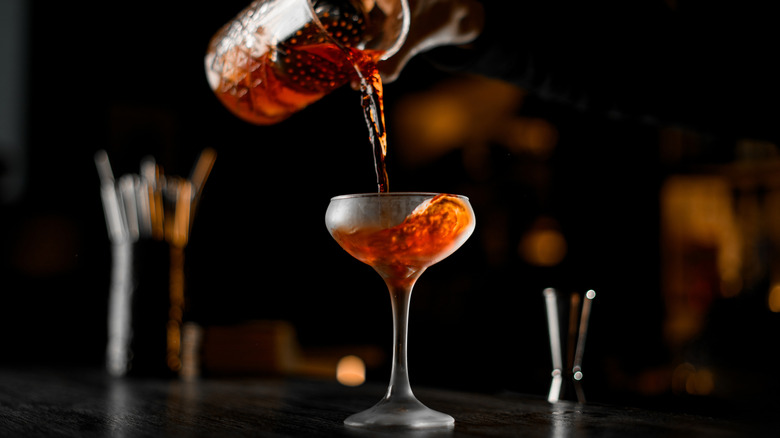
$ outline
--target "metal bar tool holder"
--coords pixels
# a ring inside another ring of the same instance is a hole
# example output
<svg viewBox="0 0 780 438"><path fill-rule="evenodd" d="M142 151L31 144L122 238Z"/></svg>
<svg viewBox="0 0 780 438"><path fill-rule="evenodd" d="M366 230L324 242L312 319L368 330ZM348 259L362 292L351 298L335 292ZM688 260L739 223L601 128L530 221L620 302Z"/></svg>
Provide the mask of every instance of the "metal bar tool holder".
<svg viewBox="0 0 780 438"><path fill-rule="evenodd" d="M130 372L157 375L173 373L185 378L197 377L199 370L195 351L200 343L200 328L194 323L184 320L185 304L184 251L188 241L194 215L203 187L214 163L216 152L207 147L201 152L189 178L163 174L161 167L150 156L143 160L140 174L126 174L115 180L106 151L101 150L96 153L95 160L101 184L101 195L112 251L112 266L108 315L108 340L106 354L106 368L112 376L124 376Z"/></svg>
<svg viewBox="0 0 780 438"><path fill-rule="evenodd" d="M595 290L588 290L582 299L578 293L572 293L567 305L560 300L557 291L552 288L546 288L543 292L545 300L553 368L552 375L552 381L548 397L548 402L556 402L562 399L572 398L581 403L586 402L581 382L583 378L582 362L592 303L596 295ZM566 329L566 339L563 338L560 316L568 308L568 323ZM567 351L564 365L564 347ZM573 389L574 397L568 396Z"/></svg>

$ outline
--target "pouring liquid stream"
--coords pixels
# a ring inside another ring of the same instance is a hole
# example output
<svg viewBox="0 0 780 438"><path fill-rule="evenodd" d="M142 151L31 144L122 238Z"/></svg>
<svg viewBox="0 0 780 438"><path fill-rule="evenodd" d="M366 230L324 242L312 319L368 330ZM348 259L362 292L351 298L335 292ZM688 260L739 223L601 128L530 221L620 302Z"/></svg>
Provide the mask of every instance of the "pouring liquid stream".
<svg viewBox="0 0 780 438"><path fill-rule="evenodd" d="M344 50L355 68L360 82L359 86L361 94L361 105L368 130L369 138L373 151L375 169L377 177L377 186L378 192L383 193L389 192L389 184L385 160L387 153L387 139L384 116L383 95L383 86L379 72L374 62L354 62L354 53L346 49Z"/></svg>
<svg viewBox="0 0 780 438"><path fill-rule="evenodd" d="M379 193L389 192L389 184L385 161L387 153L387 138L385 124L383 98L383 86L381 78L376 62L381 56L380 52L369 50L360 50L353 47L348 39L337 39L342 34L338 30L326 26L336 45L345 56L348 62L354 69L361 95L361 104L366 124L368 129L369 141L372 147L375 168L377 179L377 189ZM327 11L321 15L326 16L338 11ZM333 16L341 15L337 13Z"/></svg>
<svg viewBox="0 0 780 438"><path fill-rule="evenodd" d="M221 30L212 41L207 56L207 69L211 86L220 101L239 118L261 126L278 123L346 83L350 83L361 91L361 104L369 132L369 140L372 145L379 192L388 192L388 185L385 158L387 151L387 143L383 110L383 86L376 64L385 52L357 47L367 29L367 17L360 11L347 6L326 1L319 1L314 4L317 15L322 24L321 29L313 23L307 23L290 37L256 53L247 47L272 39L259 28L251 38L230 25Z"/></svg>

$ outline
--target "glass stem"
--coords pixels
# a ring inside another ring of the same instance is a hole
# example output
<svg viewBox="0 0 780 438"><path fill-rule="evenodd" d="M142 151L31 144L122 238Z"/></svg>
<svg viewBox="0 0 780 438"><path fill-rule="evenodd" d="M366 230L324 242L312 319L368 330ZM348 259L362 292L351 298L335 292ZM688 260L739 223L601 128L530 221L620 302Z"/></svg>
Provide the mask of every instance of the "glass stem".
<svg viewBox="0 0 780 438"><path fill-rule="evenodd" d="M403 287L388 285L390 292L393 316L393 341L394 347L390 383L386 394L385 399L414 399L410 384L407 363L407 348L408 326L409 310L413 281L409 286Z"/></svg>

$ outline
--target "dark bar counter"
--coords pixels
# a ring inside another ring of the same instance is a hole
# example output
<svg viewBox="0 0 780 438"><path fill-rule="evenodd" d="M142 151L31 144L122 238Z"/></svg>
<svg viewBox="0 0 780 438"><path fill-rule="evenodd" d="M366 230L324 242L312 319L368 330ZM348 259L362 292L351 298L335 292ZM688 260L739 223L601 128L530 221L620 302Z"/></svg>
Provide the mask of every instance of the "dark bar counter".
<svg viewBox="0 0 780 438"><path fill-rule="evenodd" d="M755 423L588 403L563 402L551 403L542 398L512 393L483 394L419 387L414 392L429 407L451 414L456 420L454 429L416 432L395 430L375 431L345 427L342 422L347 415L369 407L381 398L385 388L379 384L369 383L356 387L343 386L333 381L309 379L203 379L188 381L147 378L114 378L98 370L81 369L70 370L0 369L0 437L56 436L61 437L198 437L202 436L323 437L419 437L678 437L709 437L778 436L778 430Z"/></svg>

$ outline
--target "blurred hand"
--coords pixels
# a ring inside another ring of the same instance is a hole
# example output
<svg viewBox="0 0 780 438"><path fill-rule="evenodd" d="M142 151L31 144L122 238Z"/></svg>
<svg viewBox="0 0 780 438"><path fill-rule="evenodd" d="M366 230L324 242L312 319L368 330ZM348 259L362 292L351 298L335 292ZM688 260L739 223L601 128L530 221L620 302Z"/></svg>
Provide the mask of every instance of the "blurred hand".
<svg viewBox="0 0 780 438"><path fill-rule="evenodd" d="M474 40L481 32L484 20L484 11L481 3L476 0L409 0L411 16L409 33L401 49L389 59L379 63L378 67L384 82L391 82L395 80L408 61L414 56L420 53L440 46L464 44Z"/></svg>

